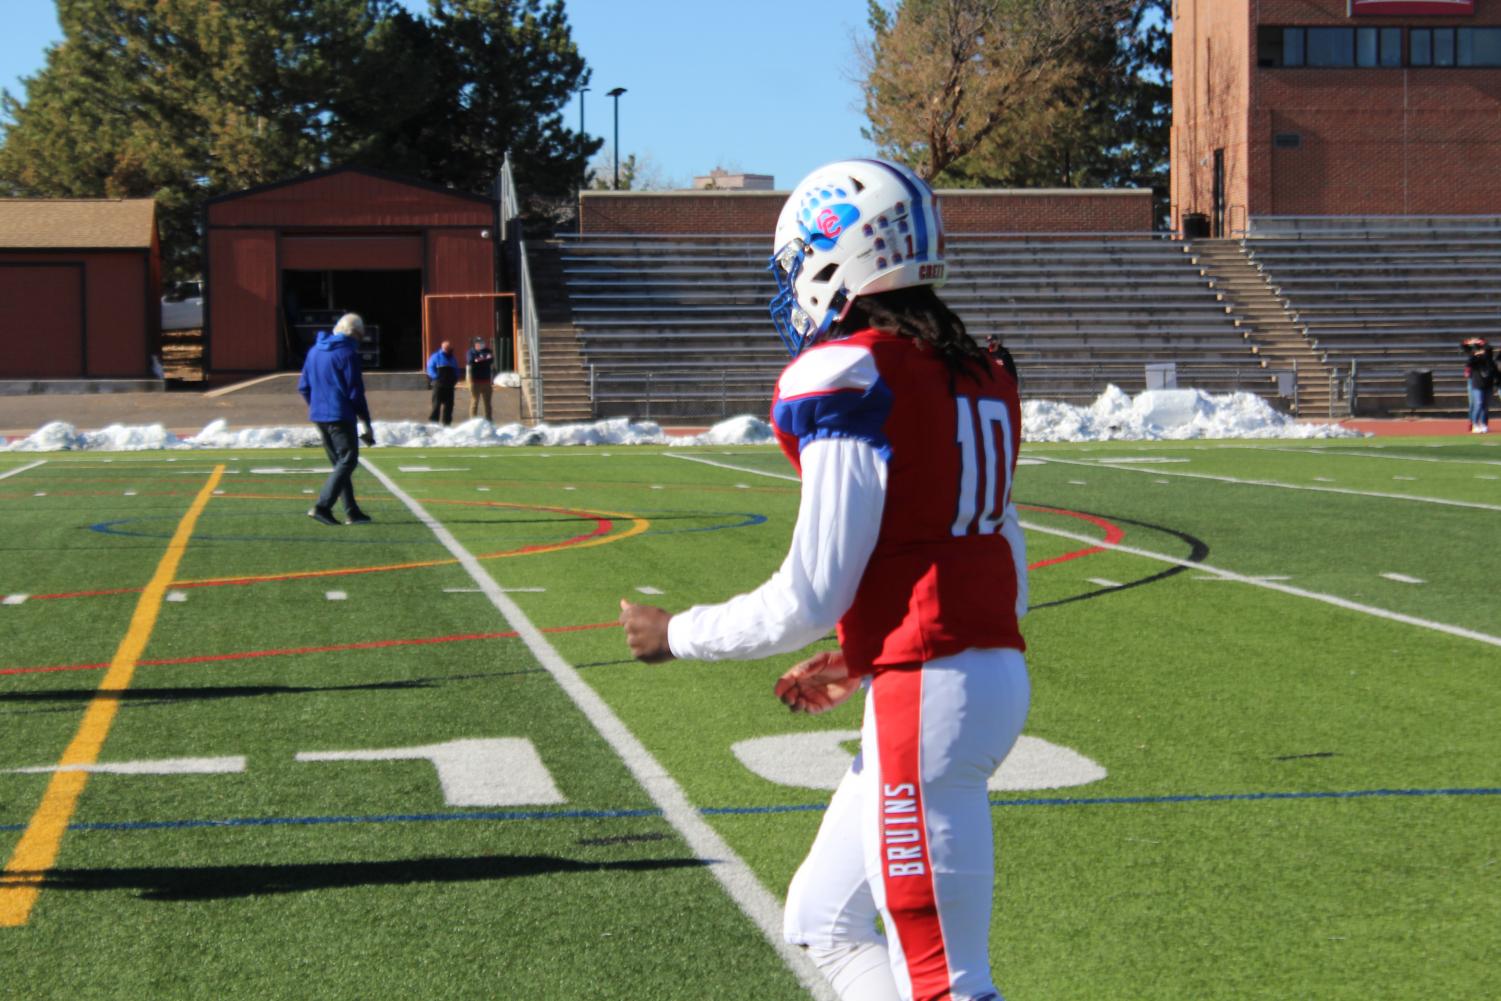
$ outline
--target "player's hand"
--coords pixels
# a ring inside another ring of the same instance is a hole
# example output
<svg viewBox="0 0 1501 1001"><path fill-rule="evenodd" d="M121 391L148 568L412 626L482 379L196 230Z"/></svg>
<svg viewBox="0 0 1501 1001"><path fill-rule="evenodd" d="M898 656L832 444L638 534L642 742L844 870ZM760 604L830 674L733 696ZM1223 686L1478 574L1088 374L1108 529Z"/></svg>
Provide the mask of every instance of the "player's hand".
<svg viewBox="0 0 1501 1001"><path fill-rule="evenodd" d="M372 425L367 424L362 432L359 436L361 441L367 446L375 446L375 437Z"/></svg>
<svg viewBox="0 0 1501 1001"><path fill-rule="evenodd" d="M668 624L672 616L663 609L653 606L636 604L622 598L620 603L621 611L618 621L624 629L627 643L633 656L646 663L659 663L674 659L668 641Z"/></svg>
<svg viewBox="0 0 1501 1001"><path fill-rule="evenodd" d="M791 711L815 714L826 712L843 703L859 688L859 677L851 677L842 650L821 652L791 668L779 678L774 687L775 694Z"/></svg>

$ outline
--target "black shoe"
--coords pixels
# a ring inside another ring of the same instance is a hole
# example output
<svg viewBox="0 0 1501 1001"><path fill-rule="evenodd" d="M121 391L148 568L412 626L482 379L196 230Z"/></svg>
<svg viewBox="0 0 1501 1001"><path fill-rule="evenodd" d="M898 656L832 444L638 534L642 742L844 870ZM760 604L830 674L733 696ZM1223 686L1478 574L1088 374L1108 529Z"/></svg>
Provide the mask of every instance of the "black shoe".
<svg viewBox="0 0 1501 1001"><path fill-rule="evenodd" d="M331 509L318 506L316 505L307 512L308 517L325 525L336 526L340 524L333 516Z"/></svg>
<svg viewBox="0 0 1501 1001"><path fill-rule="evenodd" d="M346 520L346 524L351 525L359 525L371 523L373 519L360 509L347 512Z"/></svg>

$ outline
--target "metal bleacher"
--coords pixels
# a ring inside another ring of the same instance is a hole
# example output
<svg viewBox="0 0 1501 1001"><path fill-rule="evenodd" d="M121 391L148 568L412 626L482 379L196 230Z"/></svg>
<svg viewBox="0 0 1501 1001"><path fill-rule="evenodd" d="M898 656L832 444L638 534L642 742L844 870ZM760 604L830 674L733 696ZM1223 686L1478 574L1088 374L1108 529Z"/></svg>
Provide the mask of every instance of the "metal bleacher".
<svg viewBox="0 0 1501 1001"><path fill-rule="evenodd" d="M1355 408L1367 412L1388 412L1408 405L1409 373L1431 372L1435 409L1463 410L1465 395L1460 341L1471 336L1493 337L1501 325L1501 217L1463 216L1417 217L1263 217L1254 219L1242 246L1284 303L1323 362L1352 377Z"/></svg>
<svg viewBox="0 0 1501 1001"><path fill-rule="evenodd" d="M1145 388L1146 364L1175 362L1179 384L1219 393L1246 388L1270 397L1276 389L1219 295L1181 243L1156 234L949 234L947 243L950 277L943 294L977 340L999 335L1019 363L1024 397L1091 401L1111 382L1132 393ZM766 268L768 249L765 237L605 235L560 237L559 260L572 321L588 369L596 416L628 415L658 419L765 412L776 376L788 359L766 313L774 287Z"/></svg>

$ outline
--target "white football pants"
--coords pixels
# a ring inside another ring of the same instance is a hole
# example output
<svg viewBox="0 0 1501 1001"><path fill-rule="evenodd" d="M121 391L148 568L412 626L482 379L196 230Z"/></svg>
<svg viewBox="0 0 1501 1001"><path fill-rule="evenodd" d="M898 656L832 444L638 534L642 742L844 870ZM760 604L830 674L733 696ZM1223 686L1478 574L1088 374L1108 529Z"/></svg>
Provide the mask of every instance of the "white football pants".
<svg viewBox="0 0 1501 1001"><path fill-rule="evenodd" d="M819 953L860 944L885 944L897 993L905 1001L977 1001L1001 998L990 975L988 946L995 863L987 783L1021 733L1030 700L1030 685L1023 655L1014 649L971 650L927 663L919 670L886 670L874 676L868 684L860 752L835 793L813 845L790 885L783 928L787 941ZM885 923L886 939L875 928L878 911Z"/></svg>

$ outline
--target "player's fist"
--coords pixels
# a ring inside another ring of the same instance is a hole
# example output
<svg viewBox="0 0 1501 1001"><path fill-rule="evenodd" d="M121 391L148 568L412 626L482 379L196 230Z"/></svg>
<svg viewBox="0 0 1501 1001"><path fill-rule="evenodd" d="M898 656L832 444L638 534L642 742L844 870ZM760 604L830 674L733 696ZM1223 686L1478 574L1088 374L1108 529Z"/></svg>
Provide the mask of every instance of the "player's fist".
<svg viewBox="0 0 1501 1001"><path fill-rule="evenodd" d="M366 425L363 432L359 436L360 440L367 446L375 446L375 437L372 425Z"/></svg>
<svg viewBox="0 0 1501 1001"><path fill-rule="evenodd" d="M831 710L846 701L860 685L860 678L850 676L842 651L823 651L791 668L779 678L774 687L775 694L791 711L817 714Z"/></svg>
<svg viewBox="0 0 1501 1001"><path fill-rule="evenodd" d="M672 616L663 609L653 606L636 604L622 598L620 603L621 611L618 622L623 626L628 646L633 656L646 663L658 663L673 659L668 640L668 624Z"/></svg>

